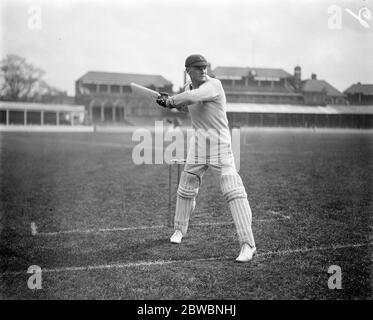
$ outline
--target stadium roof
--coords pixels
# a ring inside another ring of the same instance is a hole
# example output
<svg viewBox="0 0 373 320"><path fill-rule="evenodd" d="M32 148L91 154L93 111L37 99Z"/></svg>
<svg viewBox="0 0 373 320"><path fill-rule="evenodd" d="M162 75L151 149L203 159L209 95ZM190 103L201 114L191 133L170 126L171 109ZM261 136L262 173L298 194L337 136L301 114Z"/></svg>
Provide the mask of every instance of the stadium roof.
<svg viewBox="0 0 373 320"><path fill-rule="evenodd" d="M303 92L321 92L325 90L328 96L344 96L343 94L327 82L324 80L310 79L303 81Z"/></svg>
<svg viewBox="0 0 373 320"><path fill-rule="evenodd" d="M302 94L300 93L295 92L290 89L286 87L276 87L272 88L260 87L247 86L244 91L234 87L230 88L227 88L225 92L227 96L228 95L251 96L261 95L268 96L302 96Z"/></svg>
<svg viewBox="0 0 373 320"><path fill-rule="evenodd" d="M246 113L271 113L294 114L363 114L373 114L373 106L314 106L294 105L272 104L260 104L238 103L227 103L227 112Z"/></svg>
<svg viewBox="0 0 373 320"><path fill-rule="evenodd" d="M172 83L160 75L137 74L123 73L100 72L98 71L89 71L84 75L77 80L83 83L90 84L122 85L128 85L132 82L134 82L144 86L150 86L161 87L165 86L172 85Z"/></svg>
<svg viewBox="0 0 373 320"><path fill-rule="evenodd" d="M359 83L351 85L348 89L347 89L343 92L346 94L358 94L360 93L364 95L373 95L373 84L364 84Z"/></svg>
<svg viewBox="0 0 373 320"><path fill-rule="evenodd" d="M16 102L0 101L0 110L14 110L25 111L23 110L32 111L49 111L54 112L58 111L63 112L84 112L85 108L83 105L77 105L47 104L27 102Z"/></svg>
<svg viewBox="0 0 373 320"><path fill-rule="evenodd" d="M241 78L248 75L249 73L254 71L255 77L262 78L286 78L292 75L282 69L270 68L260 68L240 67L218 66L212 72L216 78L220 79L227 78Z"/></svg>

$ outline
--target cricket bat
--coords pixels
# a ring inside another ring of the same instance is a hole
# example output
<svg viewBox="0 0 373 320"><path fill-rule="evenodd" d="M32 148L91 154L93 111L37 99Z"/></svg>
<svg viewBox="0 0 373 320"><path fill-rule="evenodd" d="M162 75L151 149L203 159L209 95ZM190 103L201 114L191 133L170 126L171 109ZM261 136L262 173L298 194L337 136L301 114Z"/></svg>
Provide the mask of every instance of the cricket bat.
<svg viewBox="0 0 373 320"><path fill-rule="evenodd" d="M140 85L135 83L130 83L131 88L133 93L140 96L149 98L153 100L156 100L160 95L159 93L155 91Z"/></svg>

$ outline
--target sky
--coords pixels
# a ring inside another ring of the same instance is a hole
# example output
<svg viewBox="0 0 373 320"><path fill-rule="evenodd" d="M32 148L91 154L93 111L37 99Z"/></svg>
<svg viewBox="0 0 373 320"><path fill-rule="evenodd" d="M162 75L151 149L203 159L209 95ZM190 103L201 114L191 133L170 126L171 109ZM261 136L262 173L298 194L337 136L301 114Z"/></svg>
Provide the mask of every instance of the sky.
<svg viewBox="0 0 373 320"><path fill-rule="evenodd" d="M184 60L189 54L202 53L211 63L213 68L221 66L280 68L292 74L296 64L302 67L302 79L309 79L312 73L317 74L317 78L326 80L342 92L355 82L373 83L373 0L240 0L89 0L0 0L0 59L9 54L17 54L45 71L44 80L71 95L75 95L75 81L88 71L99 71L150 74L160 74L173 83L176 91L183 83ZM364 27L346 8L366 21L370 28Z"/></svg>

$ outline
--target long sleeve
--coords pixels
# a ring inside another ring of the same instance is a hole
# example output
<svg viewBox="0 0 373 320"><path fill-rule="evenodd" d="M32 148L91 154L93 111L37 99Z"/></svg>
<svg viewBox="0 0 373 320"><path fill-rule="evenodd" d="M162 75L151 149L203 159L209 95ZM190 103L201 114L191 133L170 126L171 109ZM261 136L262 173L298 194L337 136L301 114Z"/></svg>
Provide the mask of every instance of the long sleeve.
<svg viewBox="0 0 373 320"><path fill-rule="evenodd" d="M219 92L215 86L208 82L202 84L199 88L190 90L173 96L172 100L175 106L189 105L194 104L199 102L212 101L216 99L219 95Z"/></svg>

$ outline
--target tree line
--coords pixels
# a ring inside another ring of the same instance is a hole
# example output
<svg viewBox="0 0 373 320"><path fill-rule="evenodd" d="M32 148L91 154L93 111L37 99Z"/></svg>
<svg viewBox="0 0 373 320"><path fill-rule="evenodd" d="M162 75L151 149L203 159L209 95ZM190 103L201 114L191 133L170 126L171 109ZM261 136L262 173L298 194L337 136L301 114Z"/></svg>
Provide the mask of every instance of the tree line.
<svg viewBox="0 0 373 320"><path fill-rule="evenodd" d="M7 101L26 101L35 102L42 96L53 96L67 94L60 90L49 85L43 78L45 74L44 70L35 66L24 58L17 55L10 54L8 55L0 61L0 100Z"/></svg>

